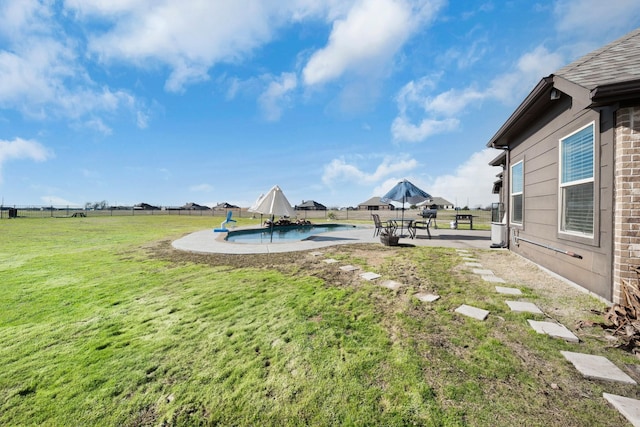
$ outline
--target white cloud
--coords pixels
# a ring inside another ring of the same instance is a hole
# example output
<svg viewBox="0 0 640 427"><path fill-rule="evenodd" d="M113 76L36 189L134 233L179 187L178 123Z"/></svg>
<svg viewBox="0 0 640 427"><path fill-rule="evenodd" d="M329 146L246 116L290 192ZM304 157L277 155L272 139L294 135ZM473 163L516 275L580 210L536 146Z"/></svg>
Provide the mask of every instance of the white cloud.
<svg viewBox="0 0 640 427"><path fill-rule="evenodd" d="M5 162L16 160L27 159L38 162L43 162L53 157L53 153L41 144L35 141L18 138L11 141L0 140L0 184L2 181L2 167Z"/></svg>
<svg viewBox="0 0 640 427"><path fill-rule="evenodd" d="M358 166L348 163L343 159L334 159L329 164L325 165L322 180L325 185L330 186L342 183L358 183L364 185L369 185L386 178L394 174L404 173L414 169L418 166L418 162L414 159L408 158L394 158L386 157L376 168L374 172L370 173L361 170Z"/></svg>
<svg viewBox="0 0 640 427"><path fill-rule="evenodd" d="M283 108L290 103L290 92L294 90L297 86L297 78L295 74L291 73L282 73L280 78L271 80L266 89L257 100L266 119L270 121L275 121L280 119Z"/></svg>
<svg viewBox="0 0 640 427"><path fill-rule="evenodd" d="M362 0L355 3L345 17L335 20L327 45L313 54L303 70L303 78L306 85L322 84L340 77L347 72L353 72L360 75L368 75L387 68L398 51L423 21L432 19L441 2L390 0Z"/></svg>
<svg viewBox="0 0 640 427"><path fill-rule="evenodd" d="M114 113L122 109L135 111L141 109L136 99L124 91L111 89L107 87L98 88L91 79L79 60L79 43L59 33L58 24L54 22L52 15L55 6L49 2L40 2L15 0L6 2L0 8L0 18L3 22L12 21L11 25L0 32L7 37L0 51L0 107L15 109L28 116L43 119L52 117L76 120L93 113ZM104 127L99 127L99 131L105 131Z"/></svg>
<svg viewBox="0 0 640 427"><path fill-rule="evenodd" d="M598 38L607 33L612 29L619 31L633 26L640 11L640 3L636 0L618 0L611 2L596 0L557 0L554 9L554 14L557 20L556 25L557 32L579 34L583 37Z"/></svg>
<svg viewBox="0 0 640 427"><path fill-rule="evenodd" d="M67 206L71 207L75 207L84 206L81 204L76 202L70 201L64 198L56 196L50 195L52 196L41 196L40 199L45 205L49 205L58 207Z"/></svg>
<svg viewBox="0 0 640 427"><path fill-rule="evenodd" d="M468 204L472 208L479 206L483 207L497 201L497 195L491 195L492 183L497 179L496 175L501 172L501 168L488 166L488 163L500 153L496 150L490 149L485 149L472 154L470 158L456 168L455 172L450 175L445 175L435 178L433 182L428 185L430 195L443 197L453 203L456 203L461 207Z"/></svg>
<svg viewBox="0 0 640 427"><path fill-rule="evenodd" d="M459 126L459 120L454 118L448 118L441 120L426 118L422 120L419 124L415 124L405 117L399 116L393 120L391 131L395 142L421 142L433 135L437 134L450 132L456 130Z"/></svg>
<svg viewBox="0 0 640 427"><path fill-rule="evenodd" d="M563 60L561 55L538 45L533 51L524 54L519 58L512 71L499 75L492 80L486 89L479 89L473 85L462 89L450 89L431 97L430 92L435 84L432 78L423 78L416 81L411 81L399 90L396 100L399 114L392 123L391 132L395 142L420 142L437 133L457 131L460 123L459 117L470 107L476 107L486 100L498 101L507 104L514 103L523 98L530 89L542 78L561 67Z"/></svg>

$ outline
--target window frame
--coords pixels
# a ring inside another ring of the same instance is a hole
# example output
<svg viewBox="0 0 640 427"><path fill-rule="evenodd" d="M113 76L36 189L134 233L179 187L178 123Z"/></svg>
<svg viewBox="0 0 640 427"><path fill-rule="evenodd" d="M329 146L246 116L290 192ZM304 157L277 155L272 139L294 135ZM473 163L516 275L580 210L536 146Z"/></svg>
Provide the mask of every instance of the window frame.
<svg viewBox="0 0 640 427"><path fill-rule="evenodd" d="M522 159L517 162L510 165L509 178L509 223L515 226L522 227L524 223L524 159ZM514 197L520 196L521 204L521 217L519 221L514 220L514 205L515 207L514 198ZM521 186L520 191L514 191L514 170L517 166L521 166L520 171L520 175Z"/></svg>
<svg viewBox="0 0 640 427"><path fill-rule="evenodd" d="M558 215L557 228L559 237L593 244L598 232L597 227L598 222L596 216L598 209L597 185L596 172L598 170L597 147L597 141L598 129L595 121L592 121L580 127L574 131L562 137L558 141ZM587 178L582 178L571 181L563 182L563 173L565 170L565 165L563 162L563 145L565 141L588 127L592 127L592 139L591 143L592 157L592 165L591 176ZM592 216L591 233L563 229L563 224L565 220L565 189L579 186L590 183L592 187Z"/></svg>

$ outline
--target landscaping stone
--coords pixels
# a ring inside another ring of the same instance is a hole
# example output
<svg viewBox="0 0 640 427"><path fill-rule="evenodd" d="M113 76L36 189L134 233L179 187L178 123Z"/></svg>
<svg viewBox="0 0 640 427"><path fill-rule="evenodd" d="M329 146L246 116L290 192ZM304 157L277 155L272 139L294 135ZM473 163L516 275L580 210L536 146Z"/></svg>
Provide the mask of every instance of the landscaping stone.
<svg viewBox="0 0 640 427"><path fill-rule="evenodd" d="M474 274L483 275L494 275L493 271L486 269L477 269L477 268L472 270Z"/></svg>
<svg viewBox="0 0 640 427"><path fill-rule="evenodd" d="M337 263L338 261L334 259L330 258L328 259L322 260L326 263L330 264Z"/></svg>
<svg viewBox="0 0 640 427"><path fill-rule="evenodd" d="M616 409L635 427L640 427L640 400L607 393L603 393L603 397Z"/></svg>
<svg viewBox="0 0 640 427"><path fill-rule="evenodd" d="M381 277L381 275L376 273L371 272L367 272L360 274L360 278L361 277L366 280L371 281Z"/></svg>
<svg viewBox="0 0 640 427"><path fill-rule="evenodd" d="M565 351L561 351L562 355L573 364L576 369L585 377L595 379L621 382L629 384L638 384L634 380L609 360L605 357L601 356Z"/></svg>
<svg viewBox="0 0 640 427"><path fill-rule="evenodd" d="M482 275L481 277L484 281L496 283L506 283L505 280L492 274L490 275Z"/></svg>
<svg viewBox="0 0 640 427"><path fill-rule="evenodd" d="M462 257L463 261L474 262L478 262L477 258L469 257Z"/></svg>
<svg viewBox="0 0 640 427"><path fill-rule="evenodd" d="M489 311L463 304L454 311L461 314L466 316L474 318L482 321L486 319L489 313Z"/></svg>
<svg viewBox="0 0 640 427"><path fill-rule="evenodd" d="M344 271L354 271L359 269L358 267L351 265L344 265L346 266L341 266L340 269Z"/></svg>
<svg viewBox="0 0 640 427"><path fill-rule="evenodd" d="M392 290L396 290L400 288L403 284L399 282L392 280L387 280L383 282L382 281L381 286L382 286Z"/></svg>
<svg viewBox="0 0 640 427"><path fill-rule="evenodd" d="M538 333L542 334L546 334L552 337L557 338L564 339L565 341L578 343L579 339L574 334L563 325L556 323L552 322L538 321L527 319L532 328Z"/></svg>
<svg viewBox="0 0 640 427"><path fill-rule="evenodd" d="M309 254L315 257L324 255L323 254L322 252L313 251L315 252L312 252Z"/></svg>
<svg viewBox="0 0 640 427"><path fill-rule="evenodd" d="M496 286L495 288L498 293L512 295L522 295L522 291L520 289L507 287Z"/></svg>
<svg viewBox="0 0 640 427"><path fill-rule="evenodd" d="M426 293L419 293L415 294L416 299L417 297L420 301L425 302L433 302L441 298L440 297L439 295L438 295Z"/></svg>
<svg viewBox="0 0 640 427"><path fill-rule="evenodd" d="M481 268L482 266L483 265L477 262L465 262L465 266L470 267L476 267Z"/></svg>
<svg viewBox="0 0 640 427"><path fill-rule="evenodd" d="M528 302L510 301L505 301L512 311L519 312L525 312L539 314L545 314L533 303Z"/></svg>

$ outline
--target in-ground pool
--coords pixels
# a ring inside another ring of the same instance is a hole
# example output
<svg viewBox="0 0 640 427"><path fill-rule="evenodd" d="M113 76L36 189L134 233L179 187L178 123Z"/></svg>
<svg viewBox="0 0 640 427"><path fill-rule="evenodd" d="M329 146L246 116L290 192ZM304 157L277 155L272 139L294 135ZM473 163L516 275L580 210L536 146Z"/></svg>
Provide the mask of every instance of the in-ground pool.
<svg viewBox="0 0 640 427"><path fill-rule="evenodd" d="M273 243L282 243L303 240L317 234L335 231L355 230L356 226L343 224L327 224L317 225L301 225L273 226ZM271 243L271 228L267 228L239 230L233 231L229 231L226 240L230 242L243 243Z"/></svg>

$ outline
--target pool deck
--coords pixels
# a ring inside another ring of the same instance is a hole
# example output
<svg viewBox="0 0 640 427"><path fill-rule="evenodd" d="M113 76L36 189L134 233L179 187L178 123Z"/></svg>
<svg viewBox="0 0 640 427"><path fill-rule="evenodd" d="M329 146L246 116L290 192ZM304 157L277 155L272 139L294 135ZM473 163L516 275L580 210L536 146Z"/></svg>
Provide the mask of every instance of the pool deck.
<svg viewBox="0 0 640 427"><path fill-rule="evenodd" d="M324 233L312 236L305 240L299 241L255 244L228 242L224 240L226 233L215 232L211 229L203 230L189 234L173 242L172 246L177 249L197 253L252 254L261 254L316 250L331 246L347 244L368 243L374 243L381 244L379 236L373 237L374 228L370 227ZM490 230L465 230L440 228L438 229L430 229L432 238L428 239L425 232L420 233L415 239L401 238L399 242L400 246L423 246L461 248L472 248L489 249L491 244Z"/></svg>

